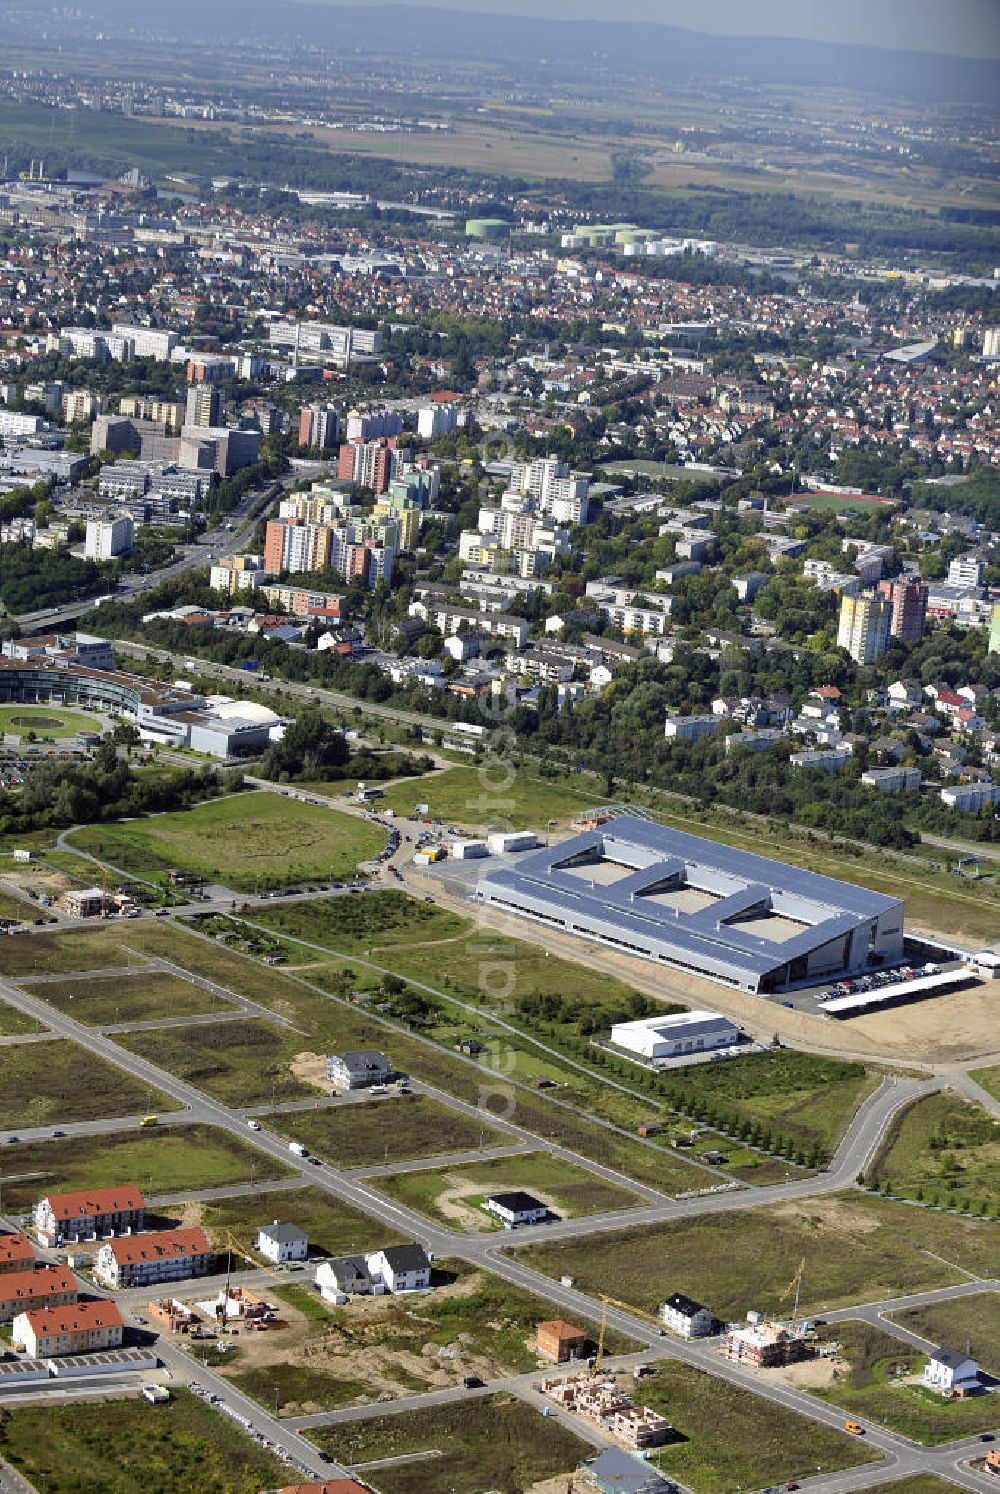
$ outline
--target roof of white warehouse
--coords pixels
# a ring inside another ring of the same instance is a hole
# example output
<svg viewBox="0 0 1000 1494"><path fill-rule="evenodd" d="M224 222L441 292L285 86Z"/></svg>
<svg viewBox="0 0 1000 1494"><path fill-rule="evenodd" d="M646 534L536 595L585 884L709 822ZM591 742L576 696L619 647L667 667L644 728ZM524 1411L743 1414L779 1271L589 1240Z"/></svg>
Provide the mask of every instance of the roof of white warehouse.
<svg viewBox="0 0 1000 1494"><path fill-rule="evenodd" d="M678 1014L667 1014L614 1025L611 1029L611 1039L616 1045L651 1055L661 1044L683 1043L687 1045L711 1040L714 1046L738 1041L740 1029L728 1018L716 1013L697 1010Z"/></svg>

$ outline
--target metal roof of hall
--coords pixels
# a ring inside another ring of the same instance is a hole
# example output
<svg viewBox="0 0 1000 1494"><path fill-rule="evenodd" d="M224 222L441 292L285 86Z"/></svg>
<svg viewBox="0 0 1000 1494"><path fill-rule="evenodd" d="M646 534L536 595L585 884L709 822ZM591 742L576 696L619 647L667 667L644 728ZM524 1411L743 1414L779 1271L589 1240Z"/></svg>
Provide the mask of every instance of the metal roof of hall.
<svg viewBox="0 0 1000 1494"><path fill-rule="evenodd" d="M652 947L650 953L682 952L708 970L722 973L725 968L764 975L901 905L900 901L844 882L625 815L553 847L519 858L513 865L483 870L476 893L502 903L522 904L524 912L545 918L547 909L588 921L593 934L630 947L624 934ZM690 912L656 904L647 894L658 883L700 872L721 887L712 905ZM733 926L731 921L777 899L773 912L802 923L801 931L779 941ZM612 885L588 886L585 880L559 869L562 864L590 852L632 868Z"/></svg>

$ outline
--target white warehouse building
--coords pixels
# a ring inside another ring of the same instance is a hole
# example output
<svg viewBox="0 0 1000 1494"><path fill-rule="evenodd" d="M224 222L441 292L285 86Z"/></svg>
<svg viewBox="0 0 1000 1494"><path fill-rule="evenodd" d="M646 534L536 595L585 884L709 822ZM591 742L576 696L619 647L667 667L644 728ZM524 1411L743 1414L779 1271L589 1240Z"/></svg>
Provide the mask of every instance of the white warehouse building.
<svg viewBox="0 0 1000 1494"><path fill-rule="evenodd" d="M725 1016L705 1010L695 1010L677 1014L666 1014L613 1025L611 1029L611 1043L646 1059L657 1060L695 1054L731 1046L739 1042L741 1036L739 1027Z"/></svg>

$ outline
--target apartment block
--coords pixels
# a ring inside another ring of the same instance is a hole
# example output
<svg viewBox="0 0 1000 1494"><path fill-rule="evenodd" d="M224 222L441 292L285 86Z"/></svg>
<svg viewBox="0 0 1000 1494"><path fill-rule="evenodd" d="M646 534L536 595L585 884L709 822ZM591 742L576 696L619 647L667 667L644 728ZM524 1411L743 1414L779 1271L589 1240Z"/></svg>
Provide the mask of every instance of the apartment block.
<svg viewBox="0 0 1000 1494"><path fill-rule="evenodd" d="M204 1231L199 1226L144 1233L109 1239L100 1248L95 1259L95 1277L108 1288L117 1290L207 1275L215 1256Z"/></svg>
<svg viewBox="0 0 1000 1494"><path fill-rule="evenodd" d="M63 1306L77 1302L78 1292L75 1278L68 1268L37 1263L29 1270L0 1272L0 1322L10 1322L21 1312L34 1308Z"/></svg>
<svg viewBox="0 0 1000 1494"><path fill-rule="evenodd" d="M120 1347L123 1339L124 1325L120 1311L114 1303L107 1301L77 1302L70 1305L33 1309L19 1313L13 1320L12 1335L14 1343L23 1345L30 1358L45 1358L100 1351Z"/></svg>
<svg viewBox="0 0 1000 1494"><path fill-rule="evenodd" d="M44 1246L51 1247L70 1241L88 1240L142 1230L145 1219L145 1203L141 1191L132 1184L115 1187L50 1194L37 1201L33 1214L33 1224L37 1237Z"/></svg>

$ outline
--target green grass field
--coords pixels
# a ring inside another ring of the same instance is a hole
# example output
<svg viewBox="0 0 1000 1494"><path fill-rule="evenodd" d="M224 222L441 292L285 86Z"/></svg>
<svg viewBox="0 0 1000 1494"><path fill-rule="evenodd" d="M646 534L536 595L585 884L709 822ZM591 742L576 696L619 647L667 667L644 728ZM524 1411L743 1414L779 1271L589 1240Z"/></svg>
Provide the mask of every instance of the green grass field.
<svg viewBox="0 0 1000 1494"><path fill-rule="evenodd" d="M100 1399L89 1403L22 1406L5 1412L0 1425L0 1454L42 1494L152 1494L258 1494L262 1488L286 1486L294 1477L292 1469L245 1436L233 1422L184 1389L171 1387L171 1403L152 1407L138 1396L119 1400Z"/></svg>
<svg viewBox="0 0 1000 1494"><path fill-rule="evenodd" d="M478 1207L484 1194L497 1191L524 1190L546 1201L561 1218L631 1208L639 1201L634 1194L541 1152L519 1156L398 1174L373 1180L370 1186L439 1222L471 1230L499 1227L493 1217ZM461 1211L461 1221L456 1217L454 1204Z"/></svg>
<svg viewBox="0 0 1000 1494"><path fill-rule="evenodd" d="M952 1402L912 1381L912 1376L923 1371L925 1356L864 1321L837 1322L822 1331L822 1337L838 1341L851 1368L846 1375L840 1375L828 1389L814 1392L822 1399L863 1420L871 1420L927 1446L989 1430L996 1425L996 1408L991 1396L983 1395Z"/></svg>
<svg viewBox="0 0 1000 1494"><path fill-rule="evenodd" d="M816 1423L745 1390L670 1359L655 1367L655 1373L641 1382L641 1401L667 1417L683 1439L652 1455L654 1464L668 1477L674 1477L697 1494L732 1494L738 1489L754 1490L822 1472L830 1472L877 1459L880 1455L866 1448L862 1441Z"/></svg>
<svg viewBox="0 0 1000 1494"><path fill-rule="evenodd" d="M295 1056L310 1048L309 1039L268 1022L249 1020L216 1023L187 1027L144 1030L121 1034L116 1042L226 1103L238 1106L281 1100L304 1098L317 1092L313 1087L295 1078L290 1065Z"/></svg>
<svg viewBox="0 0 1000 1494"><path fill-rule="evenodd" d="M398 814L413 815L416 804L428 804L427 818L467 827L535 829L544 833L548 819L563 821L602 802L597 779L581 775L568 784L564 775L549 780L540 776L536 769L523 765L517 768L513 783L508 786L506 773L498 784L495 766L487 759L480 765L457 765L419 780L408 780L388 788L378 809L391 808Z"/></svg>
<svg viewBox="0 0 1000 1494"><path fill-rule="evenodd" d="M956 1487L949 1481L942 1480L931 1474L917 1475L906 1479L882 1485L882 1488L889 1491L893 1494L947 1494Z"/></svg>
<svg viewBox="0 0 1000 1494"><path fill-rule="evenodd" d="M304 1408L330 1410L364 1401L366 1386L362 1380L348 1378L313 1365L284 1362L241 1369L238 1354L226 1356L222 1362L223 1373L238 1389L255 1400L273 1414L284 1416L303 1414ZM227 1373L226 1365L233 1365Z"/></svg>
<svg viewBox="0 0 1000 1494"><path fill-rule="evenodd" d="M385 950L398 946L449 939L465 933L470 927L469 921L447 911L427 904L403 892L390 889L363 896L329 898L253 910L252 921L273 931L347 954L362 954L369 949Z"/></svg>
<svg viewBox="0 0 1000 1494"><path fill-rule="evenodd" d="M126 936L122 927L55 933L18 934L0 941L0 974L18 977L75 972L129 965L132 958L121 945ZM132 943L132 927L128 931L128 942Z"/></svg>
<svg viewBox="0 0 1000 1494"><path fill-rule="evenodd" d="M971 1077L985 1089L995 1098L1000 1100L1000 1065L971 1071Z"/></svg>
<svg viewBox="0 0 1000 1494"><path fill-rule="evenodd" d="M741 1317L750 1307L767 1312L788 1311L788 1282L798 1260L806 1258L800 1302L802 1313L811 1314L964 1281L963 1270L986 1276L994 1272L997 1234L995 1225L915 1209L908 1205L852 1193L785 1203L764 1209L745 1209L659 1226L594 1235L583 1241L565 1240L526 1248L523 1259L552 1277L572 1274L583 1291L606 1291L651 1313L669 1291L680 1290L705 1303L723 1320Z"/></svg>
<svg viewBox="0 0 1000 1494"><path fill-rule="evenodd" d="M0 734L8 734L24 737L32 731L37 739L48 740L73 736L80 732L100 734L102 730L101 722L95 717L79 712L51 706L10 705L0 707Z"/></svg>
<svg viewBox="0 0 1000 1494"><path fill-rule="evenodd" d="M178 1108L169 1097L83 1049L70 1040L60 1040L4 1048L0 1062L0 1128L35 1127L58 1121L78 1121L159 1111L168 1111Z"/></svg>
<svg viewBox="0 0 1000 1494"><path fill-rule="evenodd" d="M892 1320L936 1345L950 1345L970 1353L989 1374L1000 1378L1000 1294L983 1292L892 1314Z"/></svg>
<svg viewBox="0 0 1000 1494"><path fill-rule="evenodd" d="M5 1001L0 1000L0 1037L8 1037L21 1036L45 1030L43 1024L33 1018L22 1013Z"/></svg>
<svg viewBox="0 0 1000 1494"><path fill-rule="evenodd" d="M136 1183L148 1194L165 1195L224 1185L270 1181L290 1175L293 1170L212 1126L194 1125L47 1140L3 1148L3 1203L12 1213L29 1209L42 1191L62 1191Z"/></svg>
<svg viewBox="0 0 1000 1494"><path fill-rule="evenodd" d="M871 1180L895 1194L949 1207L1000 1214L1000 1122L981 1106L944 1091L916 1101L895 1118L868 1174Z"/></svg>
<svg viewBox="0 0 1000 1494"><path fill-rule="evenodd" d="M865 515L878 512L883 508L896 506L893 500L859 496L858 495L816 492L797 494L787 502L814 512L849 512Z"/></svg>
<svg viewBox="0 0 1000 1494"><path fill-rule="evenodd" d="M354 873L358 863L383 849L385 832L365 820L261 791L209 801L190 810L116 824L86 827L73 833L75 846L131 874L147 877L177 869L198 874L242 892L326 879L340 879Z"/></svg>
<svg viewBox="0 0 1000 1494"><path fill-rule="evenodd" d="M511 1397L499 1396L431 1408L309 1432L309 1439L344 1463L354 1464L426 1450L441 1450L442 1457L380 1468L377 1483L384 1494L480 1494L485 1488L500 1494L521 1494L539 1481L575 1470L594 1449L555 1421L543 1419L540 1412Z"/></svg>
<svg viewBox="0 0 1000 1494"><path fill-rule="evenodd" d="M353 1168L474 1149L510 1143L511 1136L448 1107L431 1097L413 1094L346 1104L341 1107L275 1115L263 1119L268 1128L305 1143L311 1152L338 1167Z"/></svg>
<svg viewBox="0 0 1000 1494"><path fill-rule="evenodd" d="M90 1025L102 1025L192 1015L232 1009L229 1003L211 991L165 972L154 971L113 977L79 978L62 982L47 982L36 989L38 997L80 1022Z"/></svg>
<svg viewBox="0 0 1000 1494"><path fill-rule="evenodd" d="M53 921L52 916L37 904L18 897L5 890L0 893L0 919L9 920L24 923L32 923L37 917L46 923Z"/></svg>
<svg viewBox="0 0 1000 1494"><path fill-rule="evenodd" d="M334 1199L323 1190L309 1186L276 1194L250 1192L207 1203L203 1206L203 1223L212 1238L220 1245L225 1244L227 1232L231 1232L240 1247L254 1249L258 1226L277 1218L297 1224L308 1234L311 1249L317 1253L339 1255L376 1249L391 1244L403 1243L404 1237L396 1231Z"/></svg>

